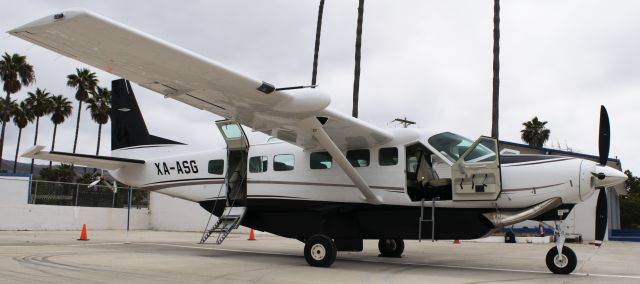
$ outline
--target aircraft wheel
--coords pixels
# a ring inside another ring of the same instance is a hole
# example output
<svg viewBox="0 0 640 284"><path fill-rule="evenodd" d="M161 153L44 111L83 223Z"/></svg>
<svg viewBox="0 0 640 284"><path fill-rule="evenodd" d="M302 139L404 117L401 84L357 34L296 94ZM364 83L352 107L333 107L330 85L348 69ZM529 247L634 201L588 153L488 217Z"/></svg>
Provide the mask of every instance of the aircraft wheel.
<svg viewBox="0 0 640 284"><path fill-rule="evenodd" d="M548 252L546 256L546 264L549 270L555 274L570 274L575 268L577 264L577 258L573 250L566 246L563 246L561 255L559 255L556 247L552 247Z"/></svg>
<svg viewBox="0 0 640 284"><path fill-rule="evenodd" d="M401 239L380 239L378 244L379 252L380 250L380 255L378 256L385 257L400 257L402 254L404 250L404 241Z"/></svg>
<svg viewBox="0 0 640 284"><path fill-rule="evenodd" d="M317 267L328 267L332 265L336 258L337 250L336 246L332 239L325 235L321 234L317 234L307 239L305 244L304 251L305 258L309 265Z"/></svg>

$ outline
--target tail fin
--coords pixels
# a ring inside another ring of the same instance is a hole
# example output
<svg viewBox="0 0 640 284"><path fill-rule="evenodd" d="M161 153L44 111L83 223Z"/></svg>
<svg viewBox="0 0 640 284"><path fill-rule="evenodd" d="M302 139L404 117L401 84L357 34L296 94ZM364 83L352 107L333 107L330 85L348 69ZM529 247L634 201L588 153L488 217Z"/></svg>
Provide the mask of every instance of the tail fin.
<svg viewBox="0 0 640 284"><path fill-rule="evenodd" d="M178 142L148 134L149 133L131 87L130 82L124 79L112 80L111 101L111 140L111 149L114 150L128 147L146 145L171 144L185 144Z"/></svg>

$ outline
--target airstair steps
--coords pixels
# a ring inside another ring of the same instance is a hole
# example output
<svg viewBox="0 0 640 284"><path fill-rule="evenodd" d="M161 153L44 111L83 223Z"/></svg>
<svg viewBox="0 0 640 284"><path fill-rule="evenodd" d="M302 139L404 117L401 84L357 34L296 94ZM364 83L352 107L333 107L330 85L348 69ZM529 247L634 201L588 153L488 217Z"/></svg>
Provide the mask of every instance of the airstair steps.
<svg viewBox="0 0 640 284"><path fill-rule="evenodd" d="M431 223L431 239L433 243L435 240L435 226L436 220L435 216L436 210L436 200L440 200L438 199L440 198L436 197L431 200L431 218L429 219L424 218L425 200L423 197L421 200L420 212L418 233L418 239L420 243L422 240L422 225L425 221Z"/></svg>
<svg viewBox="0 0 640 284"><path fill-rule="evenodd" d="M214 224L212 228L206 231L201 240L200 243L201 244L205 243L210 236L215 233L218 233L215 244L220 245L232 231L238 228L246 211L246 207L226 207L223 213L216 223Z"/></svg>

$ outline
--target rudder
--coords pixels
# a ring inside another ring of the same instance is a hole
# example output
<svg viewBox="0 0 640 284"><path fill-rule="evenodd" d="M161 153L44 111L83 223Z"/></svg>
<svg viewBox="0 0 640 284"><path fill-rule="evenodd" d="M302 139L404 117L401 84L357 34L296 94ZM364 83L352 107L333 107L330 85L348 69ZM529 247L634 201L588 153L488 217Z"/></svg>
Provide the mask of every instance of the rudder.
<svg viewBox="0 0 640 284"><path fill-rule="evenodd" d="M166 144L183 145L185 144L149 134L145 122L134 95L130 82L124 79L112 80L111 97L111 145L111 149L114 150L134 146Z"/></svg>

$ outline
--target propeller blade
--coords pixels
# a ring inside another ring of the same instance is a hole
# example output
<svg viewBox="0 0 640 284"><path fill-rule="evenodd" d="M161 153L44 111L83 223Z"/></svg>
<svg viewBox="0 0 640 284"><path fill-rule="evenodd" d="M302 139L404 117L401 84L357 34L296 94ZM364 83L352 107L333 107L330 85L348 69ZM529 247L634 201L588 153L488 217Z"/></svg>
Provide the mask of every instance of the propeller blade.
<svg viewBox="0 0 640 284"><path fill-rule="evenodd" d="M608 159L610 144L610 126L608 114L606 108L603 106L601 106L600 118L599 133L599 163L602 165L606 165Z"/></svg>
<svg viewBox="0 0 640 284"><path fill-rule="evenodd" d="M97 185L101 180L99 179L96 180L90 183L90 184L86 187L91 188Z"/></svg>
<svg viewBox="0 0 640 284"><path fill-rule="evenodd" d="M604 188L600 188L596 207L595 232L595 237L596 241L602 242L604 239L606 233L608 216L608 204L606 191Z"/></svg>

